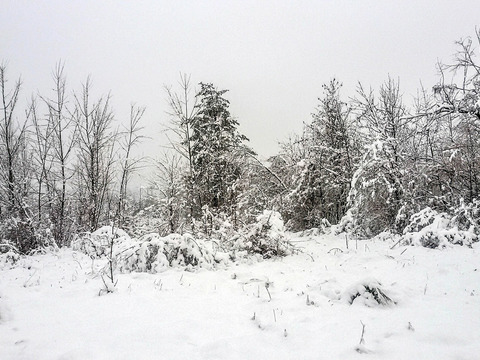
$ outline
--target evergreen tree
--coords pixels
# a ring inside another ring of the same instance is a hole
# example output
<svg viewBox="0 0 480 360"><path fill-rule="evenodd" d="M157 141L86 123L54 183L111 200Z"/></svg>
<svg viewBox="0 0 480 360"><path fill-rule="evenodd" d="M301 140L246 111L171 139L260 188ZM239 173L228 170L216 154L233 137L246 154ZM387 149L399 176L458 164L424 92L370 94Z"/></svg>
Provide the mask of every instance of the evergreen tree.
<svg viewBox="0 0 480 360"><path fill-rule="evenodd" d="M236 130L239 124L237 120L232 117L229 111L229 101L223 97L227 90L217 90L211 83L200 83L200 90L197 95L197 112L195 117L190 120L191 137L192 171L196 205L195 214L197 218L205 206L217 213L224 213L230 216L235 216L238 195L237 182L241 175L243 162L247 154L253 152L243 144L249 139Z"/></svg>
<svg viewBox="0 0 480 360"><path fill-rule="evenodd" d="M359 154L359 145L350 118L350 108L340 98L341 83L334 79L327 85L323 85L324 97L319 99L320 104L310 127L311 150L312 158L316 160L315 165L319 173L319 181L324 189L322 193L323 211L322 217L326 218L332 223L336 223L342 218L346 211L348 194L354 170Z"/></svg>

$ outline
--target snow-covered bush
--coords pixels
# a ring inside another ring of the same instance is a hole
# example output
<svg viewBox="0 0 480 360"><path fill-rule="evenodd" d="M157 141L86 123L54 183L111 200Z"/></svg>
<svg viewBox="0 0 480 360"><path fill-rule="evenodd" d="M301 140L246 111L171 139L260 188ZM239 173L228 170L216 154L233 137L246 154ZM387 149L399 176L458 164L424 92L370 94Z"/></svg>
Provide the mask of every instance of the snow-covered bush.
<svg viewBox="0 0 480 360"><path fill-rule="evenodd" d="M131 236L137 238L147 234L156 232L165 235L171 232L171 226L169 226L169 219L164 215L165 211L164 207L168 205L164 204L164 199L160 199L155 203L148 206L142 209L133 215L126 217L123 225L122 226Z"/></svg>
<svg viewBox="0 0 480 360"><path fill-rule="evenodd" d="M328 233L332 230L332 226L328 220L324 218L320 220L320 225L317 227L313 228L302 231L301 234L302 237L307 236L316 236L323 235Z"/></svg>
<svg viewBox="0 0 480 360"><path fill-rule="evenodd" d="M471 231L478 235L480 234L480 199L474 199L471 203L465 204L463 200L461 200L460 206L455 209L454 215L451 222L461 230L466 231Z"/></svg>
<svg viewBox="0 0 480 360"><path fill-rule="evenodd" d="M171 234L163 237L157 233L146 234L138 239L132 238L123 230L109 226L105 226L92 233L84 233L77 237L72 244L73 249L84 253L95 258L106 257L110 259L110 251L113 244L112 265L116 270L127 272L132 271L156 273L172 267L192 268L196 267L211 268L215 262L213 253L203 240L195 240L190 234Z"/></svg>
<svg viewBox="0 0 480 360"><path fill-rule="evenodd" d="M426 207L426 208L414 214L410 217L410 221L404 229L403 233L415 232L419 232L424 228L432 224L435 220L439 221L441 219L445 219L446 214L440 214L436 211L431 209L430 207Z"/></svg>
<svg viewBox="0 0 480 360"><path fill-rule="evenodd" d="M355 284L351 286L343 293L342 298L346 300L350 304L361 302L363 304L369 307L372 307L380 305L387 306L385 305L397 304L387 293L380 282L374 279L366 279Z"/></svg>
<svg viewBox="0 0 480 360"><path fill-rule="evenodd" d="M203 238L214 239L221 242L226 240L234 235L236 231L233 226L231 217L223 212L216 212L211 210L208 205L204 205L201 210L203 215L198 219L193 221L194 232L197 237Z"/></svg>
<svg viewBox="0 0 480 360"><path fill-rule="evenodd" d="M18 260L19 262L20 256L17 251L11 250L5 250L6 246L2 244L1 246L0 244L0 269L4 268L5 266L9 267L7 266L15 265L15 264Z"/></svg>
<svg viewBox="0 0 480 360"><path fill-rule="evenodd" d="M48 249L53 250L57 250L58 246L50 227L37 227L35 230L35 236L38 247L30 252L32 253L37 252L43 252Z"/></svg>
<svg viewBox="0 0 480 360"><path fill-rule="evenodd" d="M130 240L130 237L124 230L110 226L104 226L91 233L89 232L78 234L72 242L72 246L73 250L80 251L92 257L98 258L108 254L110 246L110 241L113 241L115 245L126 240Z"/></svg>
<svg viewBox="0 0 480 360"><path fill-rule="evenodd" d="M4 244L3 248L23 254L31 254L35 252L42 251L46 248L57 248L55 240L48 224L40 226L25 216L13 216L0 221L0 244ZM2 247L0 247L0 253L2 253Z"/></svg>
<svg viewBox="0 0 480 360"><path fill-rule="evenodd" d="M269 258L277 256L285 256L291 254L293 249L286 236L284 224L280 214L276 211L264 210L263 213L257 216L256 222L246 227L235 237L232 245L234 252L239 251L244 251L250 254L259 254L264 258Z"/></svg>
<svg viewBox="0 0 480 360"><path fill-rule="evenodd" d="M196 240L189 234L180 235L178 234L171 234L163 237L156 233L152 233L144 236L137 240L135 239L123 242L118 248L115 253L117 269L121 271L129 271L148 272L155 273L163 271L170 267L178 267L190 269L199 267L211 269L215 262L213 253L204 241L200 240Z"/></svg>
<svg viewBox="0 0 480 360"><path fill-rule="evenodd" d="M344 216L340 220L338 224L332 226L331 230L333 234L337 235L344 232L349 233L354 232L355 226L355 216L352 210L353 209L348 209Z"/></svg>
<svg viewBox="0 0 480 360"><path fill-rule="evenodd" d="M404 228L402 239L403 243L409 245L418 245L430 248L446 247L450 244L454 244L471 246L472 243L479 240L478 229L474 224L474 220L471 215L473 211L467 207L463 207L456 211L456 215L453 217L445 213L440 213L430 208L426 208L411 216L409 224Z"/></svg>
<svg viewBox="0 0 480 360"><path fill-rule="evenodd" d="M0 239L4 242L14 247L18 251L25 254L30 252L32 250L37 248L41 245L35 235L35 230L32 224L28 219L13 216L4 220L0 224Z"/></svg>

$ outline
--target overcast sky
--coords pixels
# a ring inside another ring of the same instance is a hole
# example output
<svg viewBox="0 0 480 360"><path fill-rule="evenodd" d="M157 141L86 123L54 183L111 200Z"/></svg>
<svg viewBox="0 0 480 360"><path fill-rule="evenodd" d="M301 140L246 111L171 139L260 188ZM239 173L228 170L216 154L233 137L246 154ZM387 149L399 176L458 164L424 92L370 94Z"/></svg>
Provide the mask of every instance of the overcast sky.
<svg viewBox="0 0 480 360"><path fill-rule="evenodd" d="M428 89L436 83L436 60L449 62L455 50L454 41L474 34L475 26L480 25L480 0L380 1L280 1L199 1L71 1L37 1L3 0L0 11L0 59L8 62L9 76L12 80L21 75L24 83L22 97L28 98L35 92L47 93L52 88L51 71L59 60L64 61L69 90L77 90L90 73L97 93L113 93L112 102L117 118L126 120L131 102L146 106L145 124L154 140L143 146L148 155L158 151L163 139L160 135L160 126L168 121L164 85L175 85L181 72L191 74L193 82L213 82L219 89L229 89L227 96L231 103L231 113L240 121L241 131L251 139L251 145L263 158L278 151L277 142L300 130L303 121L308 121L322 93L322 85L334 77L343 82L345 96L353 95L357 82L376 88L390 75L399 79L406 100L415 94L421 80Z"/></svg>

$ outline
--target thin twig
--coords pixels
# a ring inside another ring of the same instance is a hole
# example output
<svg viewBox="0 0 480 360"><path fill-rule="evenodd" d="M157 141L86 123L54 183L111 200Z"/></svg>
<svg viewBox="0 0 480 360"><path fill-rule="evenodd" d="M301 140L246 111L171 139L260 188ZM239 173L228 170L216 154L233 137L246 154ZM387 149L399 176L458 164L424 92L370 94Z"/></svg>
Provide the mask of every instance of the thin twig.
<svg viewBox="0 0 480 360"><path fill-rule="evenodd" d="M365 330L365 324L361 321L360 321L362 325L362 331L360 340L359 344L361 345L365 344L364 336Z"/></svg>
<svg viewBox="0 0 480 360"><path fill-rule="evenodd" d="M266 290L269 296L270 301L272 300L271 293L270 295L269 288L269 283L267 282L266 281L265 286Z"/></svg>

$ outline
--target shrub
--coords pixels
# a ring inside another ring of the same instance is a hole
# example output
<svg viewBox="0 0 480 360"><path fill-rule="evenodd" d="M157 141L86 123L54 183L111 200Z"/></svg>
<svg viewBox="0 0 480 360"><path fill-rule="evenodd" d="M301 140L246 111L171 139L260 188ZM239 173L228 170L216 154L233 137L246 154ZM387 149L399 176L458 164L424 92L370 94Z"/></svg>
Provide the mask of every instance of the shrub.
<svg viewBox="0 0 480 360"><path fill-rule="evenodd" d="M455 226L457 226L459 230L470 231L478 235L480 234L480 200L474 199L471 203L465 204L462 199L459 207L455 209L453 217L451 223Z"/></svg>
<svg viewBox="0 0 480 360"><path fill-rule="evenodd" d="M87 232L81 233L76 236L72 242L72 246L73 250L80 251L93 258L99 258L108 254L110 247L110 241L113 240L115 245L131 238L124 230L110 226L104 226L91 233Z"/></svg>
<svg viewBox="0 0 480 360"><path fill-rule="evenodd" d="M132 240L122 243L116 252L116 256L117 268L121 271L132 271L156 273L164 271L170 267L178 267L190 269L195 268L212 268L215 262L213 254L204 241L200 240L196 240L189 234L180 235L178 234L171 234L163 237L156 233L152 233L144 236L137 240Z"/></svg>
<svg viewBox="0 0 480 360"><path fill-rule="evenodd" d="M280 214L274 211L264 210L262 214L258 215L255 223L249 225L239 232L239 234L234 238L233 251L245 251L250 254L259 254L264 258L269 258L277 256L285 256L291 254L293 250L292 246L289 242L285 234L284 224Z"/></svg>
<svg viewBox="0 0 480 360"><path fill-rule="evenodd" d="M35 230L30 221L17 217L12 216L3 221L0 226L0 234L2 241L14 247L16 251L24 254L28 254L31 251L41 246L41 244L35 235Z"/></svg>
<svg viewBox="0 0 480 360"><path fill-rule="evenodd" d="M393 304L396 304L383 288L381 283L374 279L367 279L353 285L347 289L344 293L342 297L350 304L360 301L366 306L371 307L381 305L385 306Z"/></svg>
<svg viewBox="0 0 480 360"><path fill-rule="evenodd" d="M405 227L402 237L402 242L407 245L417 245L430 248L441 248L446 247L450 244L454 244L471 246L471 244L479 240L478 229L476 225L475 211L475 205L463 206L454 211L456 215L452 217L446 213L438 213L430 208L426 208L411 216L409 224Z"/></svg>
<svg viewBox="0 0 480 360"><path fill-rule="evenodd" d="M0 244L4 245L0 247L0 253L7 251L14 251L21 254L31 254L49 247L57 248L54 237L48 225L37 226L40 224L35 224L28 218L24 216L12 216L0 221Z"/></svg>

